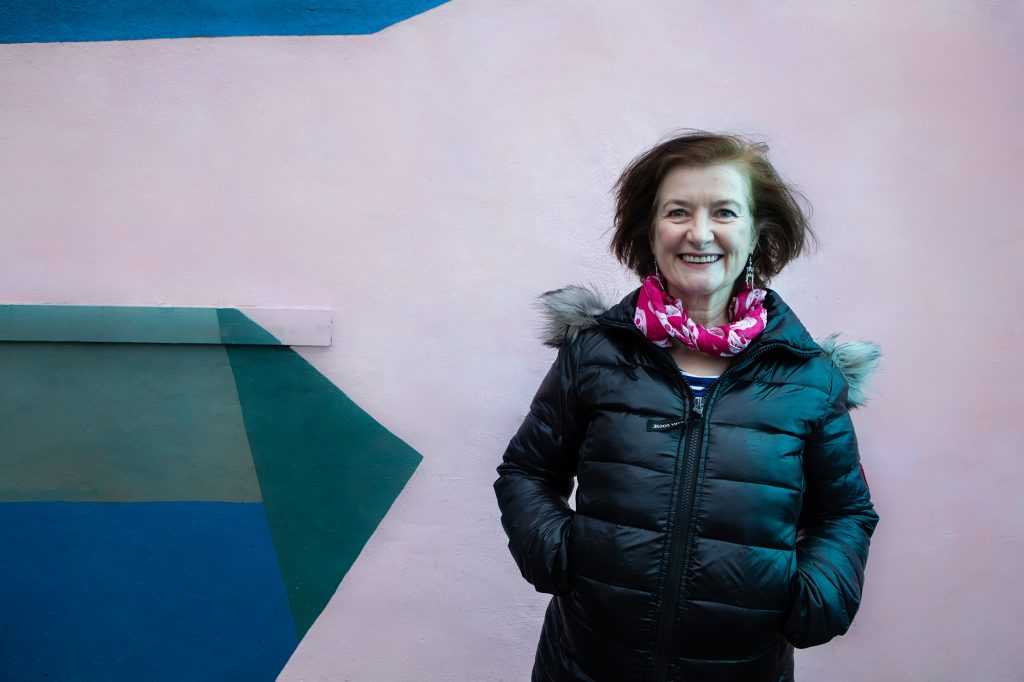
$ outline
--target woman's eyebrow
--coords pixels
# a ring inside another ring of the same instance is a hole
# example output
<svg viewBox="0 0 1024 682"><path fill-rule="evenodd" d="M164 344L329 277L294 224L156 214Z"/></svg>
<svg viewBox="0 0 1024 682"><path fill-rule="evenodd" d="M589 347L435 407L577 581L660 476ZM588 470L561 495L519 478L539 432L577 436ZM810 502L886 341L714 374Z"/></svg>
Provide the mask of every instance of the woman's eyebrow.
<svg viewBox="0 0 1024 682"><path fill-rule="evenodd" d="M667 199L662 206L666 207L670 205L678 205L686 207L690 207L693 205L690 201L683 199ZM718 199L713 201L711 205L715 207L726 205L732 205L738 207L742 205L738 202L731 199Z"/></svg>

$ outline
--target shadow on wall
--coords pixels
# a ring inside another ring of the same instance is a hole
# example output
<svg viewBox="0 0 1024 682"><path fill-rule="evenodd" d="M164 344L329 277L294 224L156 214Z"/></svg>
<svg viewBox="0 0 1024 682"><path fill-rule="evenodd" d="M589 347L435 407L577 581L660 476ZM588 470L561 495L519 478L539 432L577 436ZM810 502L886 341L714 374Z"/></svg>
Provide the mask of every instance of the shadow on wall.
<svg viewBox="0 0 1024 682"><path fill-rule="evenodd" d="M98 315L114 310L126 311L136 322L103 332L115 342L79 342L68 337L94 339L98 328L72 306L0 306L0 471L0 544L5 554L0 566L0 679L225 679L274 680L420 462L421 456L370 417L296 353L235 309L177 309L187 339L209 338L199 343L139 343L168 308L94 308ZM46 327L62 330L60 343L39 338Z"/></svg>

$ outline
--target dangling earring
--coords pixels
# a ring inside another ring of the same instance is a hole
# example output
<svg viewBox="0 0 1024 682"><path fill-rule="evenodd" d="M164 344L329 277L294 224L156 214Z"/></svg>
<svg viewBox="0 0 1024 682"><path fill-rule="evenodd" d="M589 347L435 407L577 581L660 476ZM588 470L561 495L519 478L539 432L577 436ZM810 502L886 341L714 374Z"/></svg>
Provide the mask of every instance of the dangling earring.
<svg viewBox="0 0 1024 682"><path fill-rule="evenodd" d="M751 256L748 257L748 262L745 273L745 285L746 289L751 290L755 288L755 271Z"/></svg>
<svg viewBox="0 0 1024 682"><path fill-rule="evenodd" d="M657 260L654 250L653 242L649 244L652 257L654 264L655 275L662 289L666 289L665 281L662 276L658 267Z"/></svg>

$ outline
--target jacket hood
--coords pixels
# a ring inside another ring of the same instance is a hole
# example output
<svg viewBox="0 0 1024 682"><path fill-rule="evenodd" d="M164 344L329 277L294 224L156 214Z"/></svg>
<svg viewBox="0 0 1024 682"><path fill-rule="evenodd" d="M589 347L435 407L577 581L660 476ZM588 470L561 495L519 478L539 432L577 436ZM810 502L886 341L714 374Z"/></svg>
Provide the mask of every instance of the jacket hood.
<svg viewBox="0 0 1024 682"><path fill-rule="evenodd" d="M843 375L849 386L847 402L851 408L865 404L869 377L876 370L881 353L879 346L871 341L838 342L838 332L814 340L777 293L769 289L765 300L769 322L762 335L766 340L779 341L803 350L814 349L829 357ZM545 346L558 347L567 341L572 341L584 330L599 326L603 320L613 324L632 324L639 289L633 291L616 304L593 288L574 285L544 293L540 297L545 321L543 335Z"/></svg>

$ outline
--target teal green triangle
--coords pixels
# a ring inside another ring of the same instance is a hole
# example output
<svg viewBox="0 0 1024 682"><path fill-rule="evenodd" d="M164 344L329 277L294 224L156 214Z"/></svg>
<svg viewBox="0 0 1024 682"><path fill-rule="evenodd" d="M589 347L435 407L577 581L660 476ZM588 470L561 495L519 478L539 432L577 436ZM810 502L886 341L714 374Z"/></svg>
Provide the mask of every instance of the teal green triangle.
<svg viewBox="0 0 1024 682"><path fill-rule="evenodd" d="M369 416L323 375L288 347L258 346L228 346L228 355L235 376L239 398L256 469L292 611L300 638L309 629L422 459L418 453Z"/></svg>

